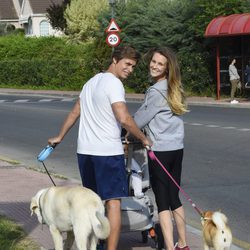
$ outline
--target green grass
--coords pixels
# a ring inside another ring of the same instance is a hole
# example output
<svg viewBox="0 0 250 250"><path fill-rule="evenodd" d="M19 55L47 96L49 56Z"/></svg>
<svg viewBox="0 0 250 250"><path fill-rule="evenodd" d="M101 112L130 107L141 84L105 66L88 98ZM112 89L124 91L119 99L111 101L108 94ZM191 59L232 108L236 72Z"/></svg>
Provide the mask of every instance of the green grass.
<svg viewBox="0 0 250 250"><path fill-rule="evenodd" d="M40 249L38 245L30 239L27 236L21 227L12 221L3 216L0 215L0 249L3 250L38 250Z"/></svg>

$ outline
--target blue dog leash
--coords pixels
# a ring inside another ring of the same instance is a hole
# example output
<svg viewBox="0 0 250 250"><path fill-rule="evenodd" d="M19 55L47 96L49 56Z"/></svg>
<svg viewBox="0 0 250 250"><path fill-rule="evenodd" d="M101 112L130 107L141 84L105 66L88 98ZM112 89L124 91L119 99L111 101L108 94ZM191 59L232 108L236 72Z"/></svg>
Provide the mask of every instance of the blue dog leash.
<svg viewBox="0 0 250 250"><path fill-rule="evenodd" d="M54 186L56 186L56 185L51 176L44 163L44 160L48 159L47 158L53 151L56 146L56 144L52 146L51 145L47 145L40 153L37 157L37 160L43 164L44 168L46 171L46 172L48 175Z"/></svg>

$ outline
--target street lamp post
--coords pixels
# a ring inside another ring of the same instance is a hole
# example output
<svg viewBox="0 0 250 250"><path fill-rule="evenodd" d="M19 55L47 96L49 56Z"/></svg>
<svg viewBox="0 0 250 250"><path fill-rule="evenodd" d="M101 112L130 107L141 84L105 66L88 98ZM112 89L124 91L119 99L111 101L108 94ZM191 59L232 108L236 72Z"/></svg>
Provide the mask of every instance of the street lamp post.
<svg viewBox="0 0 250 250"><path fill-rule="evenodd" d="M117 0L109 0L109 4L111 8L111 18L114 18L115 13L114 12L114 8L116 1Z"/></svg>

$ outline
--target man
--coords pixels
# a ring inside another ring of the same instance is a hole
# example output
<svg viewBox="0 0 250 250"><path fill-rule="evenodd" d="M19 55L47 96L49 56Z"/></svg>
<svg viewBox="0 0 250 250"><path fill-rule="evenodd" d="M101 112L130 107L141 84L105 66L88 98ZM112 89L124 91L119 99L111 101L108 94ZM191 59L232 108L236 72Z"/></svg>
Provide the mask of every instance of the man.
<svg viewBox="0 0 250 250"><path fill-rule="evenodd" d="M238 73L237 69L235 65L236 61L235 57L231 58L229 68L229 74L231 85L231 102L229 103L234 104L236 104L240 102L235 99L236 89L237 91L237 85L240 81L240 77Z"/></svg>
<svg viewBox="0 0 250 250"><path fill-rule="evenodd" d="M142 142L144 146L151 146L151 143L140 130L129 113L125 101L125 91L122 83L120 79L126 79L132 72L139 58L138 52L134 49L130 47L120 47L115 49L112 55L112 62L106 72L97 74L85 84L75 105L67 117L59 133L59 135L48 140L49 144L56 144L60 143L66 134L80 117L77 152L78 158L78 163L83 185L95 191L106 203L107 215L109 219L111 228L111 232L107 242L107 250L113 250L117 249L119 239L121 223L120 198L128 195L127 179L125 168L124 153L121 141L121 127L125 128L129 133L133 135Z"/></svg>
<svg viewBox="0 0 250 250"><path fill-rule="evenodd" d="M246 79L246 83L245 85L248 89L250 86L250 60L246 66L245 73Z"/></svg>

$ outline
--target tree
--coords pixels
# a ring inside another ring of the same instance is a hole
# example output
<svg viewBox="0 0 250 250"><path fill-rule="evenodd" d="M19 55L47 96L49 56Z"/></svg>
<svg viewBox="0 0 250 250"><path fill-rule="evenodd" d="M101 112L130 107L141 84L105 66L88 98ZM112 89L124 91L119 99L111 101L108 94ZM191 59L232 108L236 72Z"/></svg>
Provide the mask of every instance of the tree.
<svg viewBox="0 0 250 250"><path fill-rule="evenodd" d="M208 40L204 38L204 32L209 22L214 18L220 15L227 15L237 13L249 12L250 0L223 0L219 1L215 0L154 0L127 0L126 4L118 2L116 8L116 20L122 31L120 35L122 40L121 44L130 44L137 48L140 52L144 53L150 48L158 46L168 46L175 50L178 56L181 65L182 79L185 89L197 94L210 94L215 93L214 67L213 52ZM143 92L148 85L147 72L145 64L141 63L136 68L134 74L127 84L139 92ZM106 22L102 20L102 24L106 26Z"/></svg>
<svg viewBox="0 0 250 250"><path fill-rule="evenodd" d="M66 19L64 17L64 12L68 4L70 4L70 1L72 0L63 0L62 4L57 4L53 2L52 3L46 10L48 14L47 15L48 18L50 23L53 28L65 32L67 27Z"/></svg>
<svg viewBox="0 0 250 250"><path fill-rule="evenodd" d="M99 28L99 23L97 19L101 12L106 10L108 7L108 0L72 0L70 5L67 6L64 17L66 18L67 24L67 28L68 32L73 40L80 41L87 41L92 39L95 37L95 33Z"/></svg>
<svg viewBox="0 0 250 250"><path fill-rule="evenodd" d="M190 19L188 25L189 23L190 30L193 30L197 36L203 37L204 33L205 30L210 21L214 18L220 16L224 16L233 14L246 12L247 8L247 6L249 7L250 5L250 1L246 0L220 0L222 1L212 0L209 1L205 0L196 0L194 1L193 2L192 7L194 11L194 16ZM249 8L248 9L249 12Z"/></svg>

